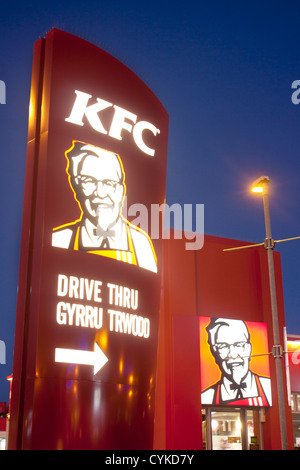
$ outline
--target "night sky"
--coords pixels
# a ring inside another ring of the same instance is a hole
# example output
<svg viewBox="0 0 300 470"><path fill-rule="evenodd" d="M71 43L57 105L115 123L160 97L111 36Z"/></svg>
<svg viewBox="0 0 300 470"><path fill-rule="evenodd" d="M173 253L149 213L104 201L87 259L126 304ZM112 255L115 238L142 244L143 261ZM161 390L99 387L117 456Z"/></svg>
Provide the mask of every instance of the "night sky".
<svg viewBox="0 0 300 470"><path fill-rule="evenodd" d="M170 117L166 200L168 204L205 204L205 234L258 243L264 240L265 234L262 198L249 192L252 181L262 175L268 175L271 181L270 196L272 231L275 240L300 235L300 106L292 103L292 83L300 78L300 50L299 45L300 3L296 1L201 1L92 1L44 2L2 3L0 24L0 79L6 83L6 104L0 104L1 154L1 176L0 289L2 302L0 338L6 345L6 364L0 364L0 401L8 401L9 386L6 378L12 371L13 349L26 153L28 115L33 43L55 27L81 37L110 53L136 73L162 102ZM281 252L287 333L300 335L299 282L300 240L277 244L276 249Z"/></svg>

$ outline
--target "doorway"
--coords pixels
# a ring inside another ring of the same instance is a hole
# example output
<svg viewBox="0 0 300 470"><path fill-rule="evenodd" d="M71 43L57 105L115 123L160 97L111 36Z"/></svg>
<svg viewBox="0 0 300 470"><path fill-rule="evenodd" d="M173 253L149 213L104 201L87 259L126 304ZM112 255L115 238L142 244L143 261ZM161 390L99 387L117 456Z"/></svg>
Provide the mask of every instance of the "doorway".
<svg viewBox="0 0 300 470"><path fill-rule="evenodd" d="M261 427L259 417L259 409L250 408L220 407L206 407L202 409L202 414L203 448L209 450L247 450L251 449L256 450L261 448L262 439L261 438Z"/></svg>

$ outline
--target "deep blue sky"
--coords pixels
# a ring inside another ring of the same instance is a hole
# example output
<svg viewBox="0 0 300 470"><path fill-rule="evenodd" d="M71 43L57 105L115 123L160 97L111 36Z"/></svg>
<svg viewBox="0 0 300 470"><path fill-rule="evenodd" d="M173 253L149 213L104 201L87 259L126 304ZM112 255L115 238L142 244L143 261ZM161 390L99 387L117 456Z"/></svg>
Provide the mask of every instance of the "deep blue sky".
<svg viewBox="0 0 300 470"><path fill-rule="evenodd" d="M273 237L277 239L300 236L300 108L291 102L292 81L300 79L300 50L299 45L300 3L294 0L282 1L259 0L245 1L224 0L208 1L142 1L100 0L44 2L2 3L0 25L0 79L6 81L6 105L0 105L1 155L1 172L0 291L2 301L0 339L6 343L7 365L0 365L0 401L8 401L8 384L5 377L12 372L13 347L25 166L28 113L33 43L54 27L73 33L101 47L132 69L152 90L164 105L170 116L167 187L167 203L205 204L205 234L254 242L262 242L265 236L262 201L249 192L250 183L262 174L271 177L271 212ZM300 276L299 272L300 240L277 245L282 257L286 323L289 333L300 335Z"/></svg>

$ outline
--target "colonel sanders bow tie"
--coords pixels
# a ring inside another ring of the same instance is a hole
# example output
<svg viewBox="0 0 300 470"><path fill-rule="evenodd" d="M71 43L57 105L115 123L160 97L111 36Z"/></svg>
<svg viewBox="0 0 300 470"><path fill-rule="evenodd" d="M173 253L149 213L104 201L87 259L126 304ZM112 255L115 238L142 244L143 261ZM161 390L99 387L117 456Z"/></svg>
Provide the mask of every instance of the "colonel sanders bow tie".
<svg viewBox="0 0 300 470"><path fill-rule="evenodd" d="M242 394L241 390L246 388L246 384L247 383L243 382L239 384L232 383L231 385L230 383L230 389L233 390L237 390L238 394L237 392L237 397L235 398L242 398Z"/></svg>
<svg viewBox="0 0 300 470"><path fill-rule="evenodd" d="M102 227L97 226L97 228L92 230L95 236L106 238L115 236L115 230L110 229L106 231L101 228Z"/></svg>

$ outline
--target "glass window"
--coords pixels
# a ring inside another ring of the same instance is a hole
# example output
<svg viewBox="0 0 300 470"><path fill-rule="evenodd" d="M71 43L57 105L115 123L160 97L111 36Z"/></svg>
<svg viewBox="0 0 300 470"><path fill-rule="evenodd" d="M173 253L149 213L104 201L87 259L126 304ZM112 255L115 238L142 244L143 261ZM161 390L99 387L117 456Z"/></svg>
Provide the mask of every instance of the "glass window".
<svg viewBox="0 0 300 470"><path fill-rule="evenodd" d="M300 412L300 394L298 393L292 393L291 396L291 408L293 412Z"/></svg>
<svg viewBox="0 0 300 470"><path fill-rule="evenodd" d="M295 397L292 393L291 395L291 408L292 412L296 411Z"/></svg>
<svg viewBox="0 0 300 470"><path fill-rule="evenodd" d="M203 449L212 450L257 450L261 448L260 435L260 421L258 409L221 407L217 409L215 408L206 407L202 409L202 429Z"/></svg>
<svg viewBox="0 0 300 470"><path fill-rule="evenodd" d="M294 443L295 447L300 448L300 420L296 419L297 418L293 417L293 425Z"/></svg>

